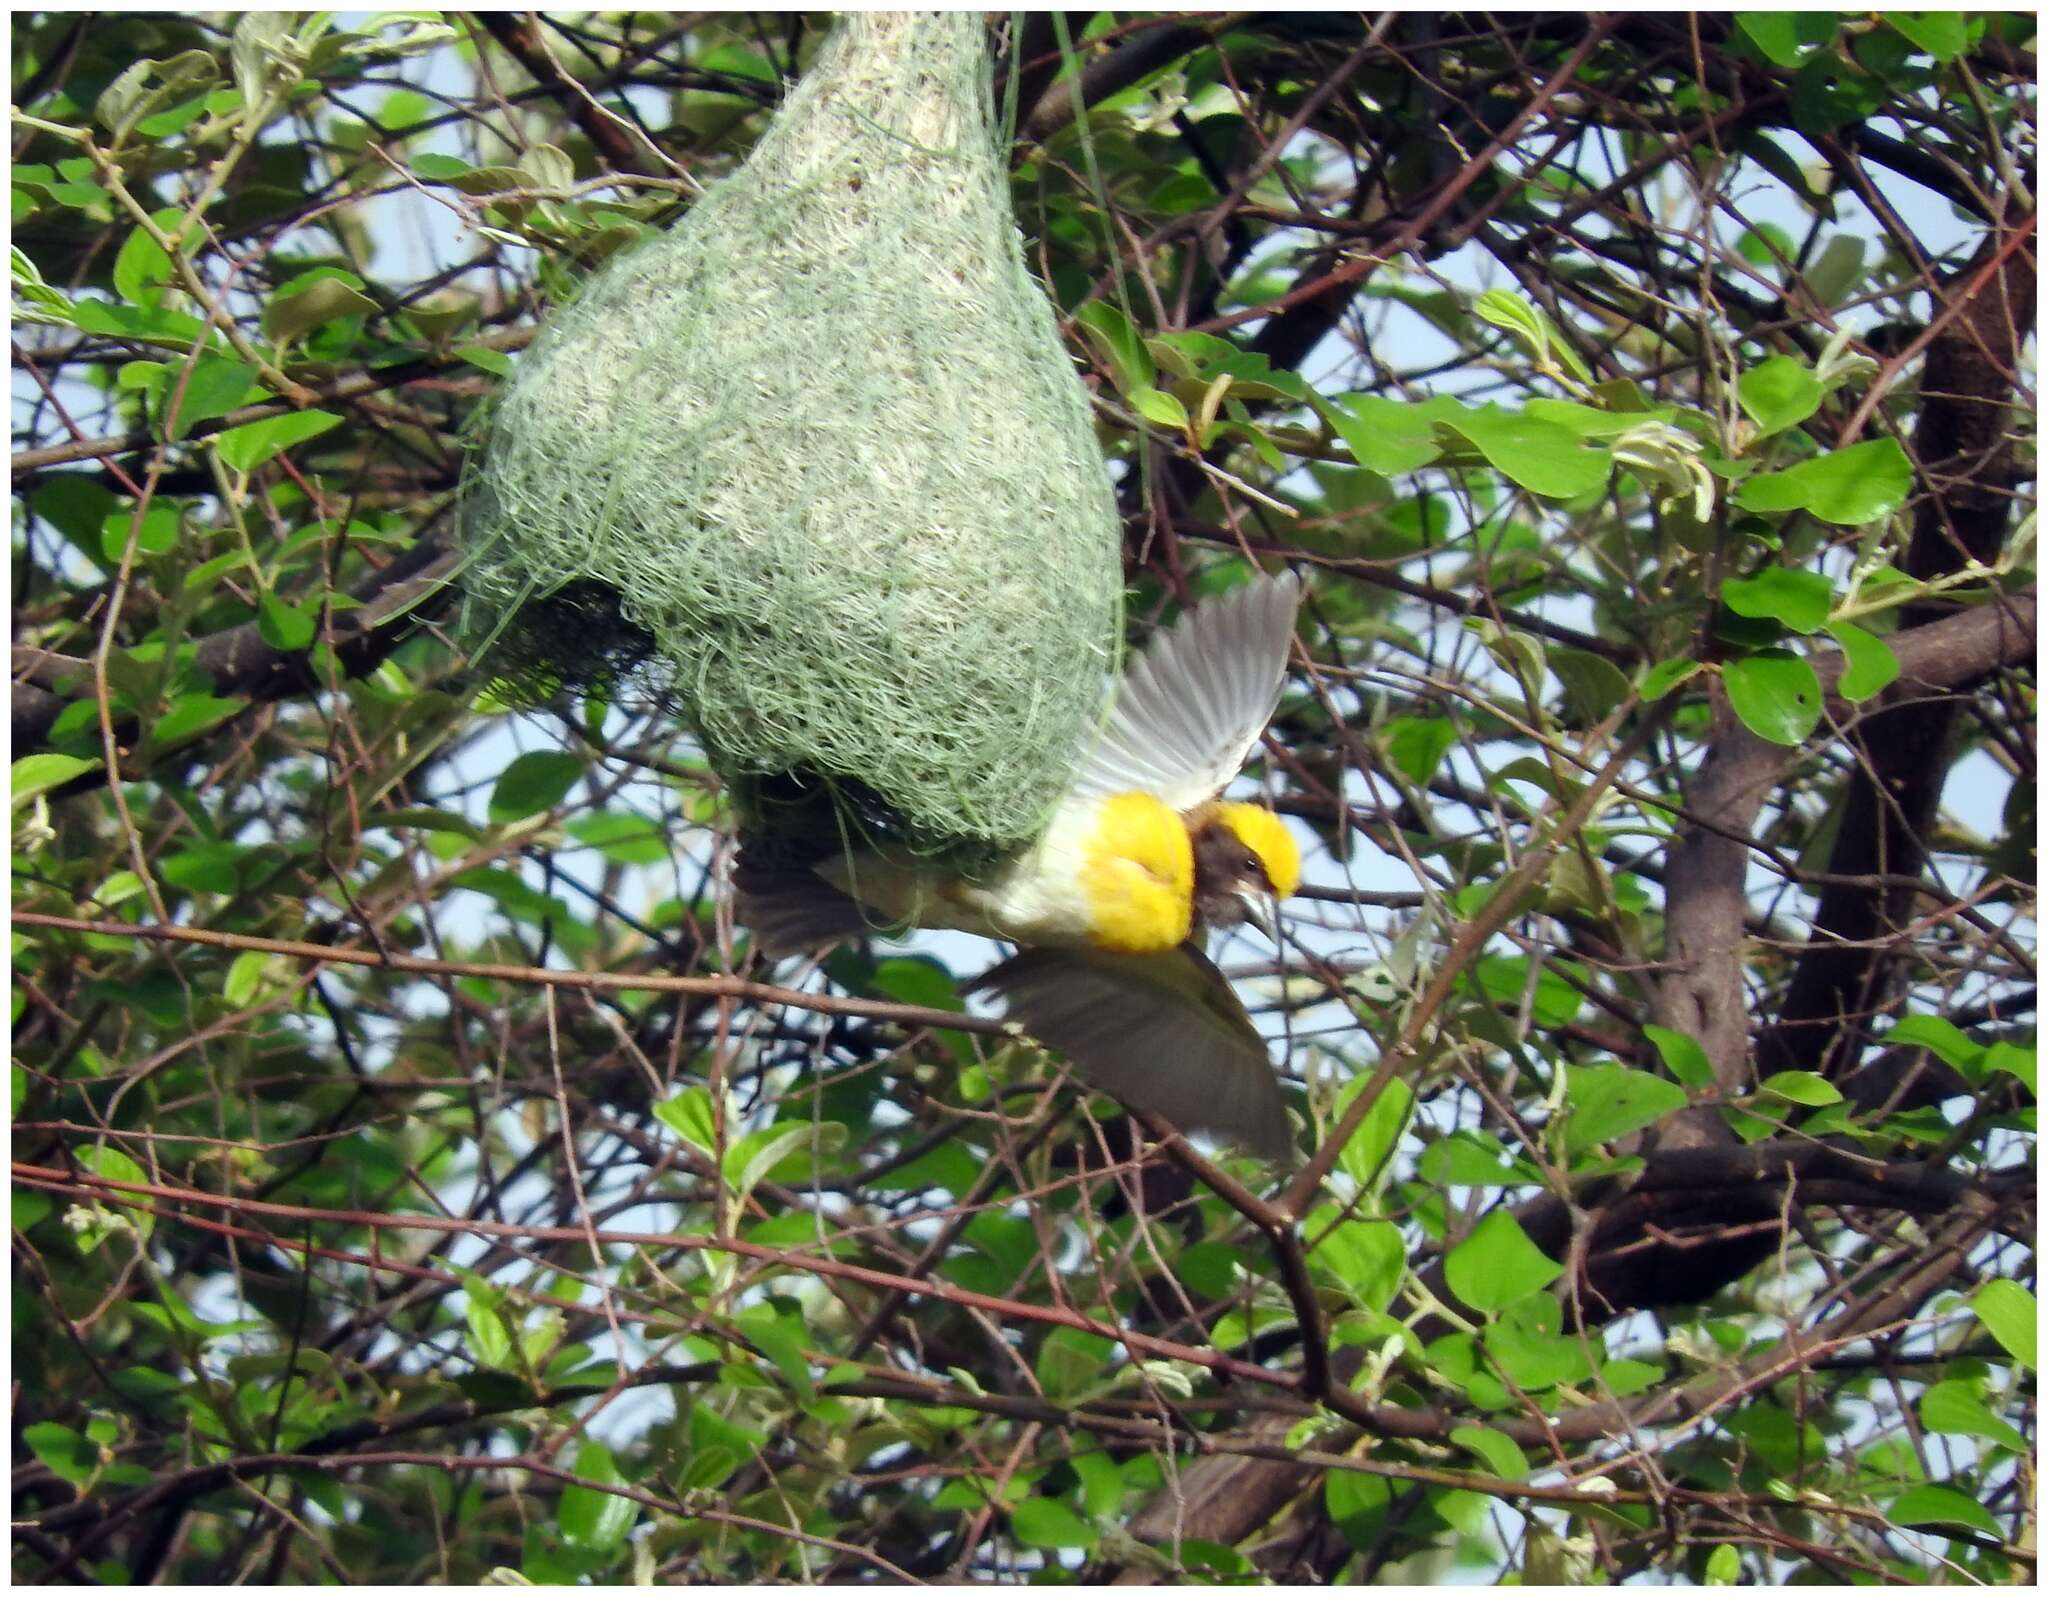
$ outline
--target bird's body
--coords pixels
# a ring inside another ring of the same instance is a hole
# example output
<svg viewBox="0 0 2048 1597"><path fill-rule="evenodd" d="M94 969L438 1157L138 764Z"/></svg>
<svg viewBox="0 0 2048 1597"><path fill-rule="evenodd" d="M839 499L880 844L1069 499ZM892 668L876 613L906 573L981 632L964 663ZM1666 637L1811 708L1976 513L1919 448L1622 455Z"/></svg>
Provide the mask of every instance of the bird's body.
<svg viewBox="0 0 2048 1597"><path fill-rule="evenodd" d="M1026 1030L1068 1054L1091 1078L1138 1107L1278 1153L1288 1142L1285 1115L1262 1039L1199 944L1208 927L1235 925L1252 914L1248 897L1286 897L1300 884L1301 856L1284 823L1262 806L1218 801L1272 715L1284 676L1300 589L1292 578L1261 579L1189 613L1126 671L1107 720L1071 788L1036 842L983 877L973 880L912 857L842 848L799 870L739 867L739 916L770 954L814 948L864 932L912 927L961 931L1016 943L1024 950L976 984L1003 995Z"/></svg>
<svg viewBox="0 0 2048 1597"><path fill-rule="evenodd" d="M1150 793L1122 792L1074 799L1061 807L1039 842L984 882L875 854L835 855L815 867L818 877L891 923L923 928L958 930L1032 946L1089 947L1112 954L1155 954L1180 946L1195 931L1197 889L1206 874L1197 861L1215 858L1244 870L1253 856L1280 878L1272 884L1283 897L1298 882L1299 864L1292 839L1269 812L1252 805L1207 805L1185 817ZM1214 835L1214 845L1198 850L1197 839Z"/></svg>

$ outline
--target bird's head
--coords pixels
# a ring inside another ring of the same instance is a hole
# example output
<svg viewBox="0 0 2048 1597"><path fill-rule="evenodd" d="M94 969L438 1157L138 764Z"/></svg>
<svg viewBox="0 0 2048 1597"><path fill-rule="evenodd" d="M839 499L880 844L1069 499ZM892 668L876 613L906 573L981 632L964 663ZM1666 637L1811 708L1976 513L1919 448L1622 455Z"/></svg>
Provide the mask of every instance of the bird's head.
<svg viewBox="0 0 2048 1597"><path fill-rule="evenodd" d="M1298 845L1278 816L1261 806L1236 802L1214 804L1191 826L1195 872L1194 909L1196 920L1210 927L1228 927L1259 919L1259 907L1265 900L1290 896L1301 884L1302 864Z"/></svg>

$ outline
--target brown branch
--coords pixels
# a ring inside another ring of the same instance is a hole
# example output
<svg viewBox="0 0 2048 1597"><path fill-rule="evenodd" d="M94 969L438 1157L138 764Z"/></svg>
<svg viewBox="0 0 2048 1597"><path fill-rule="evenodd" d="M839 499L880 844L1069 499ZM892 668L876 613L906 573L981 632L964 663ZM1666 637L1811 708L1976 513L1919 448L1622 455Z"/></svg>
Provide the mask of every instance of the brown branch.
<svg viewBox="0 0 2048 1597"><path fill-rule="evenodd" d="M818 994L727 976L685 977L431 959L383 951L250 936L195 927L84 920L19 909L13 915L13 925L234 951L252 951L317 962L371 968L405 975L463 977L521 985L613 992L661 992L795 1007L832 1015L994 1036L1004 1035L1007 1023L994 1018L889 1001Z"/></svg>
<svg viewBox="0 0 2048 1597"><path fill-rule="evenodd" d="M418 625L417 611L456 573L461 557L443 537L429 530L407 552L361 580L351 592L354 606L333 610L321 642L331 648L343 674L355 678L373 671ZM326 685L315 672L311 650L282 650L268 643L254 620L199 639L192 663L210 678L216 695L269 702L320 689ZM54 690L68 678L81 679L90 671L90 662L44 650L17 647L13 652L12 735L18 750L41 744L72 698ZM115 723L124 737L133 734L132 722ZM104 782L106 774L100 771L85 786Z"/></svg>
<svg viewBox="0 0 2048 1597"><path fill-rule="evenodd" d="M539 13L483 11L472 12L477 21L538 84L548 87L564 114L586 135L603 159L616 171L647 176L667 175L635 143L626 123L603 108L584 85L571 76L548 51L538 36Z"/></svg>
<svg viewBox="0 0 2048 1597"><path fill-rule="evenodd" d="M461 364L454 355L437 353L416 359L344 376L308 389L310 403L344 403L445 372ZM156 446L163 441L146 428L121 435L82 439L14 453L9 466L15 478L52 467L92 459L109 460ZM191 443L230 428L291 413L302 407L277 400L250 405L194 425L179 442ZM521 350L537 335L538 328L530 325L500 329L468 340L464 343L502 352Z"/></svg>
<svg viewBox="0 0 2048 1597"><path fill-rule="evenodd" d="M2011 248L2011 236L1994 232L1951 284L1984 283L1927 347L1915 441L1923 491L1905 564L1908 574L1924 580L1995 560L2011 526L2019 467L2010 425L2021 354L2035 317L2035 268L2031 249ZM1822 891L1809 947L1799 960L1774 1023L1757 1042L1761 1070L1808 1069L1831 1075L1849 1071L1860 1058L1868 1020L1887 1008L1901 967L1898 942L1911 918L1911 888L1851 885L1845 880ZM1949 765L1959 706L1920 680L1894 683L1850 738L1858 760L1842 802L1844 819L1827 869L1836 878L1919 876ZM2008 637L2031 642L2032 608L2023 623L2016 613ZM1930 605L1908 607L1908 624L1930 614ZM1995 279L1984 284L1985 262L2001 263Z"/></svg>
<svg viewBox="0 0 2048 1597"><path fill-rule="evenodd" d="M1919 1302L1946 1282L1972 1246L2032 1194L2032 1179L2027 1173L1949 1188L1950 1172L1858 1161L1859 1192L1915 1191L1922 1200L1937 1190L1954 1192L1949 1218L1908 1268L1877 1296L1847 1307L1811 1332L1794 1332L1736 1368L1629 1402L1601 1402L1573 1410L1555 1421L1489 1418L1487 1423L1523 1445L1552 1448L1682 1424L1800 1371L1842 1348L1904 1319ZM1276 1458L1268 1456L1220 1456L1199 1460L1181 1472L1173 1488L1154 1497L1131 1521L1130 1533L1142 1542L1163 1543L1189 1536L1233 1545L1286 1509L1322 1472L1314 1460ZM1832 1176L1839 1169L1832 1151L1806 1144L1702 1150L1652 1156L1642 1180L1677 1198L1704 1175L1725 1183L1719 1192L1764 1194L1774 1214L1784 1189L1768 1177L1813 1166ZM1536 1245L1560 1257L1570 1228L1568 1210L1548 1194L1514 1212ZM1263 1451L1279 1445L1297 1421L1285 1415L1261 1417L1247 1437ZM1338 1360L1340 1376L1358 1368L1360 1350L1348 1349ZM1440 1262L1426 1277L1431 1291L1447 1297ZM1147 1583L1153 1576L1132 1566L1120 1583ZM1616 1316L1654 1304L1614 1303ZM1440 1323L1417 1331L1425 1337L1450 1329ZM1333 1452L1347 1443L1349 1436L1324 1441Z"/></svg>
<svg viewBox="0 0 2048 1597"><path fill-rule="evenodd" d="M1093 106L1210 41L1212 28L1172 24L1144 30L1081 69L1077 83L1082 104ZM1069 81L1052 83L1023 118L1017 135L1020 143L1042 144L1075 120L1075 85Z"/></svg>

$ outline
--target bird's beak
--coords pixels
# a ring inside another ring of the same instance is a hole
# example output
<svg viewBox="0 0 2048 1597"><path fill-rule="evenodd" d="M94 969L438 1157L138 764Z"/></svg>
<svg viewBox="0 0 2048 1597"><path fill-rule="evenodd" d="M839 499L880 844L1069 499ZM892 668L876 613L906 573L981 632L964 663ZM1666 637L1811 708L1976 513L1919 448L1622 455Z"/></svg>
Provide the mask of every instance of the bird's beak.
<svg viewBox="0 0 2048 1597"><path fill-rule="evenodd" d="M1277 929L1277 902L1270 897L1247 892L1238 895L1244 922L1256 928L1277 948L1280 941Z"/></svg>

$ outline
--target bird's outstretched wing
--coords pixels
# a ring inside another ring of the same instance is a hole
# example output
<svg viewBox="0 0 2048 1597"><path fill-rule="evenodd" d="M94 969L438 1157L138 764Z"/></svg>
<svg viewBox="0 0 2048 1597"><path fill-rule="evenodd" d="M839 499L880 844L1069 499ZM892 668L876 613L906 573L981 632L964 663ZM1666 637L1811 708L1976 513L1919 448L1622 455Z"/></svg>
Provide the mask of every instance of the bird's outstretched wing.
<svg viewBox="0 0 2048 1597"><path fill-rule="evenodd" d="M1156 795L1177 811L1186 811L1214 797L1235 776L1275 711L1283 685L1302 588L1292 574L1261 578L1191 609L1129 665L1117 687L1112 711L1077 778L1074 791L1090 798L1135 790Z"/></svg>
<svg viewBox="0 0 2048 1597"><path fill-rule="evenodd" d="M1163 1116L1185 1130L1206 1130L1272 1159L1289 1154L1292 1140L1281 1093L1263 1040L1217 967L1191 943L1158 955L1109 955L1082 948L1035 947L1004 961L969 987L1002 996L1009 1014L1034 1038L1066 1055L1090 1082L1136 1108Z"/></svg>

